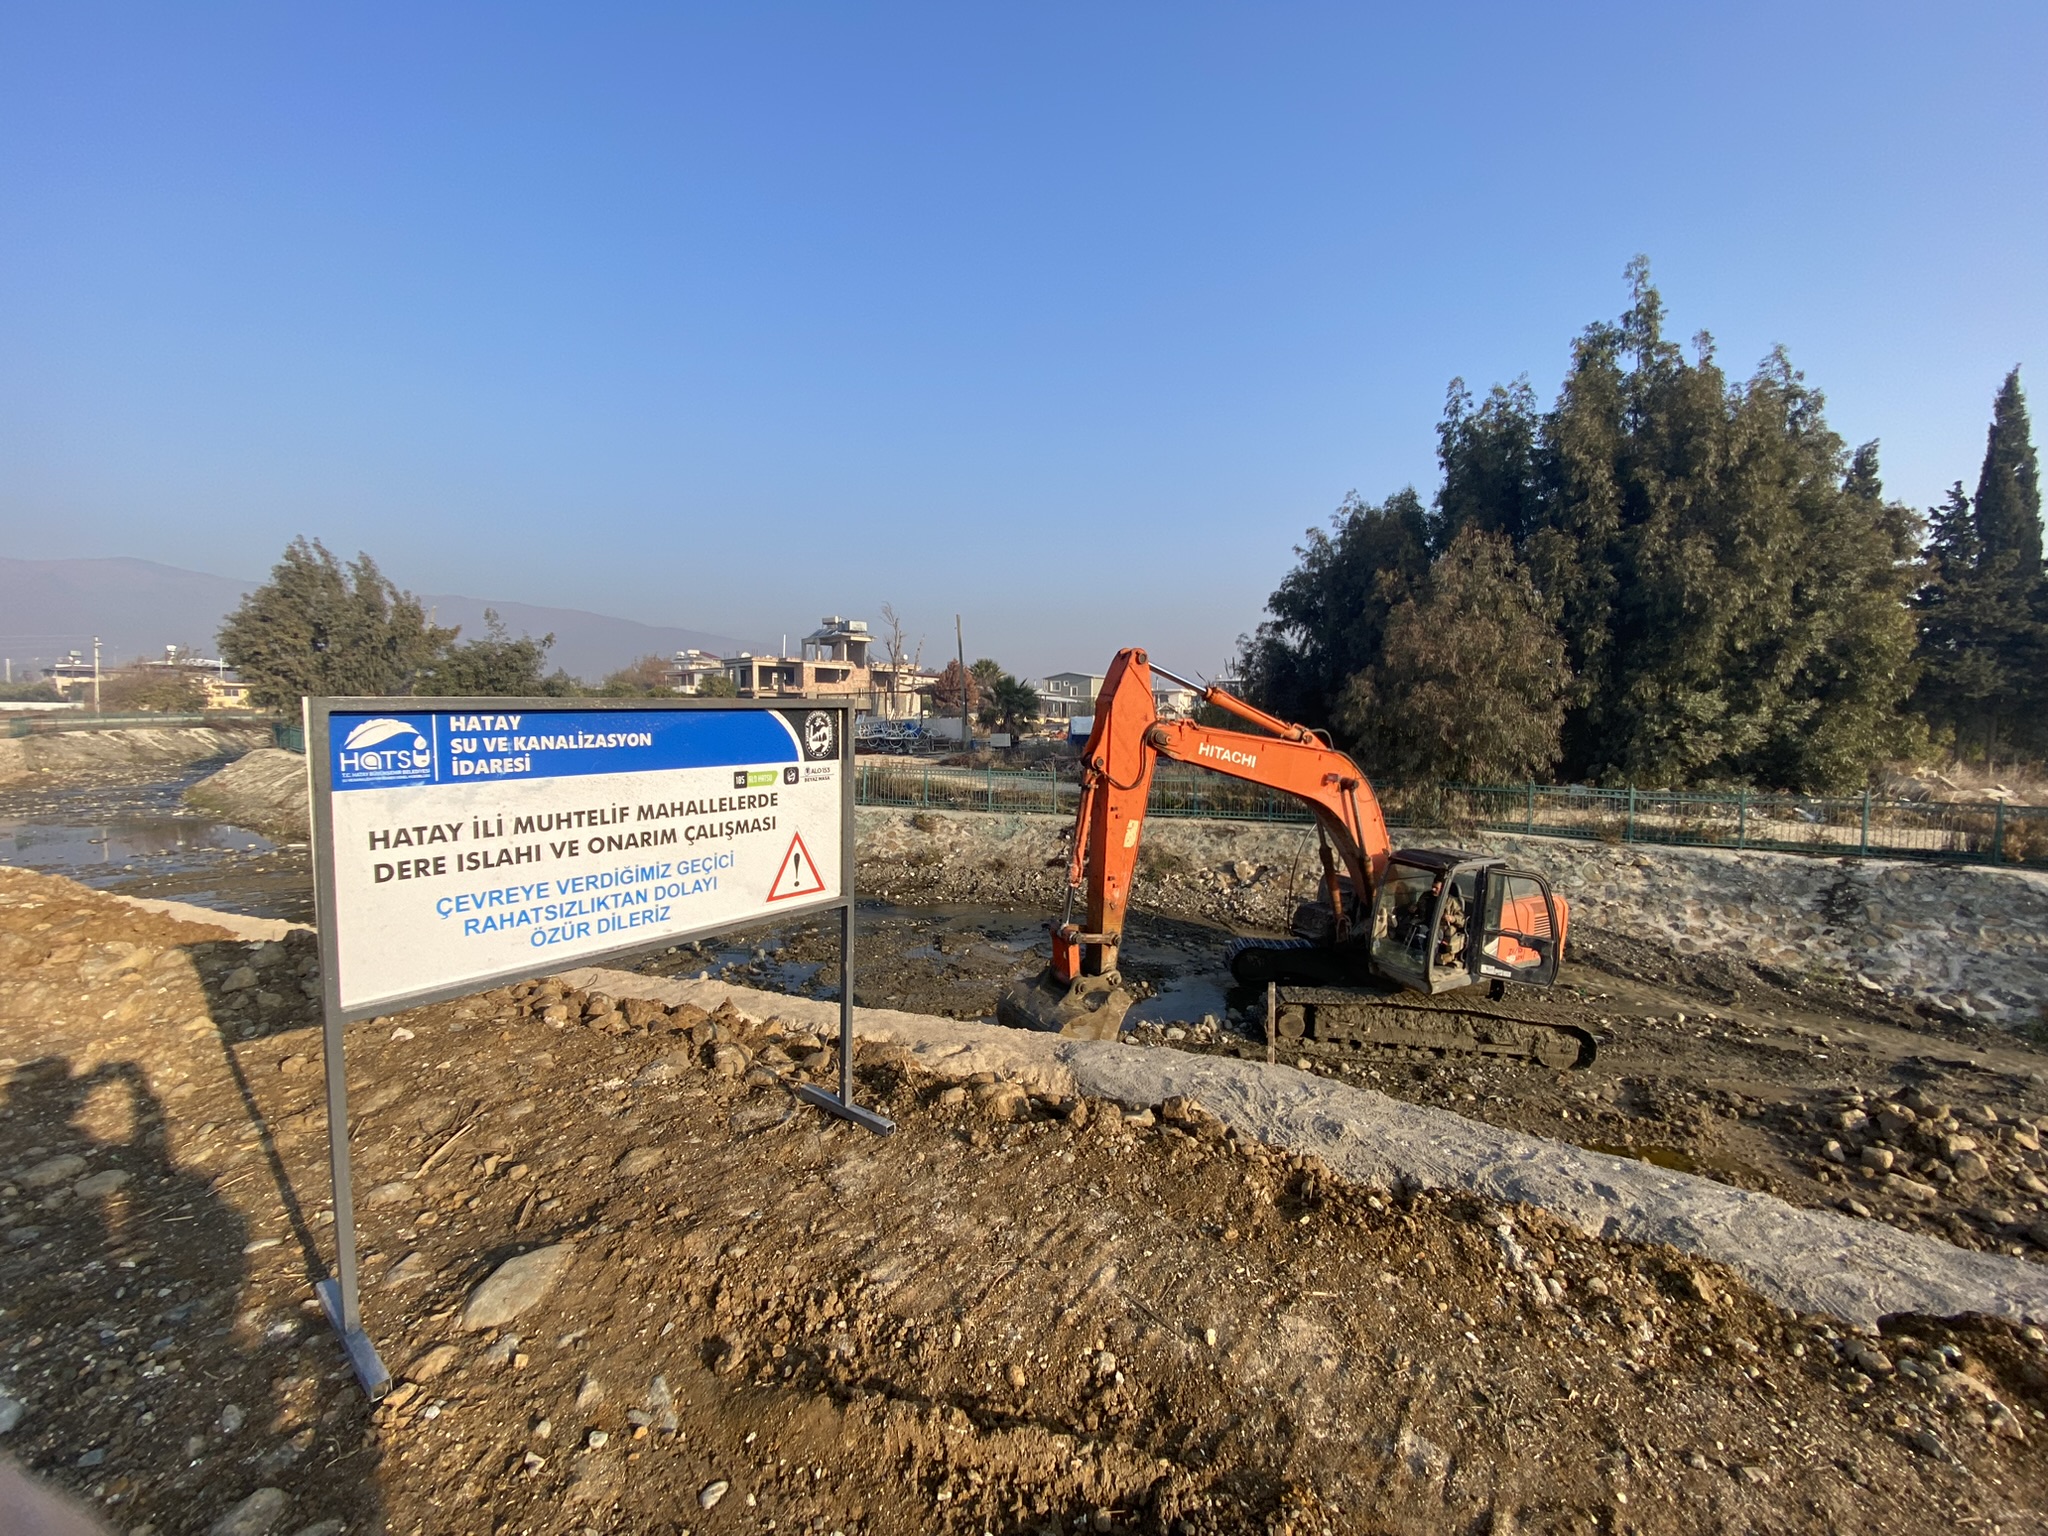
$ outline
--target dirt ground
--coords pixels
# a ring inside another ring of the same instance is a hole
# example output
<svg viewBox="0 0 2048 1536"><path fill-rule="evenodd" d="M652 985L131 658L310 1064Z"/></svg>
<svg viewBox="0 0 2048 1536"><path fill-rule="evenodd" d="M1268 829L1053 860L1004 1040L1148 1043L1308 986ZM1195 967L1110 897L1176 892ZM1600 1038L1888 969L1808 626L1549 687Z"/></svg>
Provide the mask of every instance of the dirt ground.
<svg viewBox="0 0 2048 1536"><path fill-rule="evenodd" d="M1842 983L1759 968L1734 955L1685 956L1581 923L1555 994L1512 993L1506 1011L1587 1028L1603 1042L1592 1069L1560 1076L1523 1066L1412 1056L1356 1056L1306 1043L1293 1057L1326 1074L1515 1129L1645 1158L1801 1203L1872 1216L1964 1246L2048 1260L2048 1164L2033 1124L2048 1111L2048 1053L2038 1044ZM199 768L172 782L109 768L79 780L0 791L0 818L16 817L26 836L56 825L99 839L86 852L125 846L127 856L69 868L94 885L307 922L312 912L305 847L231 837L214 847L201 835L210 824L179 797ZM855 994L861 1003L959 1017L987 1017L1002 983L1045 963L1044 913L977 907L910 908L864 902ZM1263 1054L1261 999L1232 994L1220 958L1231 933L1213 925L1138 911L1129 921L1123 971L1142 995L1140 1038L1164 1047ZM836 996L837 929L792 924L651 957L646 971L713 975L774 990Z"/></svg>
<svg viewBox="0 0 2048 1536"><path fill-rule="evenodd" d="M829 1050L776 1026L525 987L353 1027L349 1043L368 1328L402 1383L380 1406L364 1402L311 1299L331 1236L309 946L238 944L47 877L0 869L0 1423L0 1449L89 1500L113 1530L282 1532L841 1532L1924 1531L2041 1529L2048 1490L2048 1337L1998 1322L1896 1318L1875 1338L1783 1313L1716 1269L1664 1251L1591 1241L1532 1212L1346 1185L1309 1161L1237 1141L1195 1105L1048 1104L997 1082L949 1085L914 1074L887 1048L856 1058L861 1093L900 1125L881 1140L794 1102L788 1084L832 1071ZM476 1287L512 1257L558 1248L567 1270L515 1316L480 1316Z"/></svg>
<svg viewBox="0 0 2048 1536"><path fill-rule="evenodd" d="M1304 1068L1524 1132L1642 1158L1810 1206L1829 1206L1978 1249L2048 1261L2048 1164L2036 1123L2048 1115L2048 1053L2032 1042L1836 983L1776 974L1724 956L1677 956L1660 948L1590 928L1578 931L1560 986L1549 995L1518 988L1492 1010L1585 1028L1601 1042L1592 1067L1560 1074L1523 1064L1406 1053L1361 1054L1308 1042L1286 1051ZM1044 962L1043 929L1028 916L975 910L878 909L863 915L855 992L858 1003L978 1018L1003 981ZM1141 913L1129 922L1123 972L1141 994L1139 1039L1158 1046L1263 1057L1263 996L1229 992L1218 963L1228 932ZM642 962L648 972L712 974L765 988L836 996L837 927L796 925L735 944L676 952Z"/></svg>

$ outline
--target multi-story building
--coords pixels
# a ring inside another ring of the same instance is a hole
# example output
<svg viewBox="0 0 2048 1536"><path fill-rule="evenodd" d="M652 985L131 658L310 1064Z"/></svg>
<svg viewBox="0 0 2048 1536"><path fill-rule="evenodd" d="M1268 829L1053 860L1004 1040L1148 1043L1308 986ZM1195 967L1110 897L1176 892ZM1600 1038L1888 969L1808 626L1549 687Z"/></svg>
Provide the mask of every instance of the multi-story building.
<svg viewBox="0 0 2048 1536"><path fill-rule="evenodd" d="M871 658L874 637L865 621L827 615L817 631L803 638L798 656L758 656L745 652L720 663L742 698L852 698L862 712L896 718L919 712L916 684L923 676L917 669L907 665L899 670L886 664L876 665Z"/></svg>
<svg viewBox="0 0 2048 1536"><path fill-rule="evenodd" d="M249 684L226 672L216 671L199 673L199 681L205 695L205 707L209 710L247 710L251 708Z"/></svg>
<svg viewBox="0 0 2048 1536"><path fill-rule="evenodd" d="M1106 680L1104 675L1064 672L1047 676L1038 686L1041 715L1048 721L1066 721L1092 715L1096 698Z"/></svg>
<svg viewBox="0 0 2048 1536"><path fill-rule="evenodd" d="M696 695L702 682L712 676L725 674L728 665L724 659L704 651L694 648L675 652L670 669L671 687L677 694Z"/></svg>

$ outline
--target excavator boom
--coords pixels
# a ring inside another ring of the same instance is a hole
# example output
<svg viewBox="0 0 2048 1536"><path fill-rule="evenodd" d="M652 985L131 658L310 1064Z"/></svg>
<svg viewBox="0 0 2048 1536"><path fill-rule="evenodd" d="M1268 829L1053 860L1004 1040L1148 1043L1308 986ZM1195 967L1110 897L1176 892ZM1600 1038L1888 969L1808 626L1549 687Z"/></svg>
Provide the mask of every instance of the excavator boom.
<svg viewBox="0 0 2048 1536"><path fill-rule="evenodd" d="M1215 686L1203 690L1202 699L1261 727L1269 735L1229 730L1185 720L1162 721L1157 714L1151 669L1143 649L1119 651L1098 694L1094 726L1083 750L1083 787L1069 867L1069 891L1085 895L1085 928L1065 920L1054 929L1053 976L1068 984L1083 976L1113 976L1156 762L1163 757L1292 795L1309 805L1354 894L1368 901L1392 854L1383 814L1369 782L1352 760L1305 729L1276 719ZM1333 867L1325 872L1329 898L1342 910L1341 890Z"/></svg>
<svg viewBox="0 0 2048 1536"><path fill-rule="evenodd" d="M1323 1019L1333 1039L1377 1031L1393 1042L1471 1036L1470 1049L1526 1055L1552 1064L1590 1057L1590 1041L1551 1039L1548 1032L1495 1028L1481 1040L1467 1025L1403 1029L1366 1019L1354 982L1373 974L1431 995L1487 979L1497 995L1507 980L1548 985L1561 958L1567 911L1539 874L1510 870L1496 857L1453 850L1393 851L1378 798L1356 763L1314 731L1273 716L1215 686L1198 689L1201 701L1256 728L1242 730L1158 716L1148 655L1135 647L1118 652L1097 697L1094 724L1082 754L1082 788L1069 864L1066 910L1052 928L1052 962L1037 981L1013 985L999 1001L998 1017L1015 1025L1113 1039L1132 1000L1120 984L1119 957L1154 772L1160 759L1187 763L1292 796L1309 808L1320 830L1322 898L1297 914L1296 929L1314 936L1290 941L1239 940L1232 948L1232 969L1242 982L1317 983L1284 1018Z"/></svg>

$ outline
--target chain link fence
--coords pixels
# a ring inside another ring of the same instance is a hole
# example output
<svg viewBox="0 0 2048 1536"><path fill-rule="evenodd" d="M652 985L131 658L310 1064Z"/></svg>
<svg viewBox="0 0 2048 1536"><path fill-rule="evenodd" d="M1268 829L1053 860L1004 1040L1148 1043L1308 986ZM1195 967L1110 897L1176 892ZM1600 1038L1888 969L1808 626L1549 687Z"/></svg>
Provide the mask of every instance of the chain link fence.
<svg viewBox="0 0 2048 1536"><path fill-rule="evenodd" d="M1641 843L2048 867L2048 807L2011 805L2001 802L1942 802L1885 798L1872 793L1836 797L1756 792L1713 793L1607 789L1533 784L1514 786L1449 785L1440 792L1443 820L1454 825L1625 843Z"/></svg>
<svg viewBox="0 0 2048 1536"><path fill-rule="evenodd" d="M856 801L865 806L1074 814L1081 787L1073 769L1002 770L861 758L856 765ZM1313 818L1297 799L1200 770L1162 767L1153 777L1148 816L1307 823Z"/></svg>

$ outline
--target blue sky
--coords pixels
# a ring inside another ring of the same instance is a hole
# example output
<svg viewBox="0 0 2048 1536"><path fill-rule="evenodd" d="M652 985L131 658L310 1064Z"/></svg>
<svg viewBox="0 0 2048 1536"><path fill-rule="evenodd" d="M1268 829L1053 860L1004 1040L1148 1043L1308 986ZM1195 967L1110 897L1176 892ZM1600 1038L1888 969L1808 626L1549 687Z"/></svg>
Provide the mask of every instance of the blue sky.
<svg viewBox="0 0 2048 1536"><path fill-rule="evenodd" d="M371 553L405 586L592 609L767 641L891 600L937 655L964 611L970 649L1025 672L1098 667L1123 643L1180 669L1216 670L1290 562L1292 543L1346 494L1435 487L1434 426L1453 375L1480 387L1527 372L1547 403L1578 329L1623 307L1625 262L1647 252L1679 335L1706 327L1739 373L1779 342L1829 399L1831 424L1852 442L1881 438L1888 489L1920 506L1977 469L1993 390L2014 362L2048 401L2048 6L1645 6L127 6L2 4L0 21L0 547L17 556L132 555L233 575L260 575L296 532Z"/></svg>

